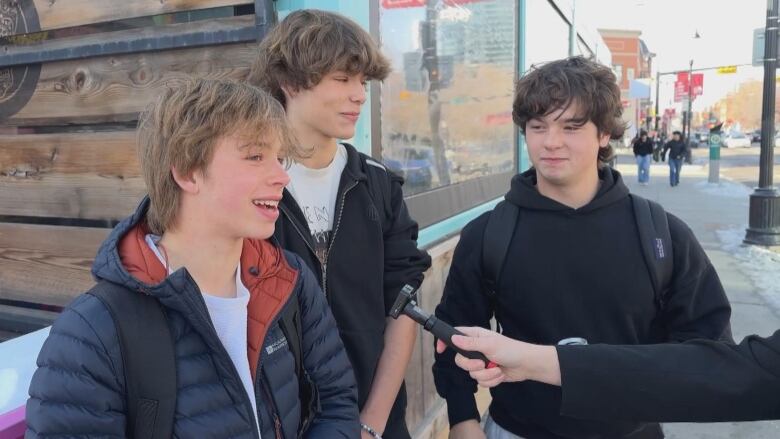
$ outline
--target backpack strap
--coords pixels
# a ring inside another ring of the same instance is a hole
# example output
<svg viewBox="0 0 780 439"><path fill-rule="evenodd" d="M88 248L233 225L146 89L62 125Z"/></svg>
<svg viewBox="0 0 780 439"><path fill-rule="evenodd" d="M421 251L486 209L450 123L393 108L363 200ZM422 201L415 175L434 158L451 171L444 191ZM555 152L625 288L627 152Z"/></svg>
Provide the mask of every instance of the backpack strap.
<svg viewBox="0 0 780 439"><path fill-rule="evenodd" d="M500 331L500 311L498 305L498 290L499 280L516 226L519 215L519 207L504 200L498 203L490 213L483 235L482 248L482 267L485 290L490 302L497 324L496 330Z"/></svg>
<svg viewBox="0 0 780 439"><path fill-rule="evenodd" d="M673 246L666 212L660 204L635 195L630 194L643 255L649 272L657 304L660 310L664 308L666 295L670 286L673 273Z"/></svg>
<svg viewBox="0 0 780 439"><path fill-rule="evenodd" d="M298 378L299 398L301 406L301 414L298 433L300 438L308 428L315 416L320 410L320 404L318 393L316 387L303 366L302 328L301 323L299 302L295 291L290 297L289 302L283 310L279 320L280 327L288 343L288 346L294 357L296 375Z"/></svg>
<svg viewBox="0 0 780 439"><path fill-rule="evenodd" d="M482 247L482 260L483 278L489 295L493 296L496 294L500 276L519 215L519 208L515 205L506 201L500 201L489 215L488 221L484 231Z"/></svg>
<svg viewBox="0 0 780 439"><path fill-rule="evenodd" d="M391 188L391 174L384 165L364 154L359 154L361 162L361 166L368 179L367 183L370 196L379 213L381 225L383 232L387 232L393 214L391 202L392 201Z"/></svg>
<svg viewBox="0 0 780 439"><path fill-rule="evenodd" d="M126 433L128 438L137 439L168 439L172 437L177 393L177 381L173 340L162 305L154 297L105 281L101 281L86 293L97 298L106 306L115 324L120 343L126 387Z"/></svg>

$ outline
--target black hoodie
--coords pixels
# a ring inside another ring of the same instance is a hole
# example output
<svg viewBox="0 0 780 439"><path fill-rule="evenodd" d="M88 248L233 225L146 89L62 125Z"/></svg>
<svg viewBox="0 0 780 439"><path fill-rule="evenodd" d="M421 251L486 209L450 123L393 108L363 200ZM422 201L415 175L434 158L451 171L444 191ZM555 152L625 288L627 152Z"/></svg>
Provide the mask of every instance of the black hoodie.
<svg viewBox="0 0 780 439"><path fill-rule="evenodd" d="M656 306L650 275L643 258L628 190L617 171L606 169L600 172L601 186L593 200L577 210L543 196L536 190L536 171L531 170L514 177L506 200L520 207L519 218L497 287L501 326L505 336L529 342L550 345L569 337L584 337L589 343L636 344L697 338L718 339L728 327L730 307L716 273L689 228L674 216L668 215L674 251L674 272L667 304L660 315ZM492 390L491 416L503 428L526 438L663 438L659 426L626 422L584 421L560 415L561 388L533 382L503 384ZM465 227L455 253L441 303L436 310L437 317L455 325L488 327L493 309L484 291L481 256L482 238L488 214L484 214ZM452 351L438 355L433 369L437 390L447 400L451 425L479 417L472 393L476 390L476 383L454 364Z"/></svg>

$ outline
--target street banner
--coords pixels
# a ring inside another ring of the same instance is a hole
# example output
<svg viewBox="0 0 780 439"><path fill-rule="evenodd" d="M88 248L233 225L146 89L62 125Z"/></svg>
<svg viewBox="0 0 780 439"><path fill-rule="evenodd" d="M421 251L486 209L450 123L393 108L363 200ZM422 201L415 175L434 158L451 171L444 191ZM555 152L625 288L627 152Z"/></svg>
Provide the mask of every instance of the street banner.
<svg viewBox="0 0 780 439"><path fill-rule="evenodd" d="M703 87L704 77L703 73L693 73L692 76L692 94L694 97L703 95Z"/></svg>
<svg viewBox="0 0 780 439"><path fill-rule="evenodd" d="M674 102L680 102L685 95L686 97L688 93L687 86L687 81L683 82L679 81L675 81L674 88Z"/></svg>
<svg viewBox="0 0 780 439"><path fill-rule="evenodd" d="M403 8L423 7L426 6L426 0L382 0L382 7L386 9ZM447 6L456 6L464 4L479 2L484 0L444 0L443 3Z"/></svg>

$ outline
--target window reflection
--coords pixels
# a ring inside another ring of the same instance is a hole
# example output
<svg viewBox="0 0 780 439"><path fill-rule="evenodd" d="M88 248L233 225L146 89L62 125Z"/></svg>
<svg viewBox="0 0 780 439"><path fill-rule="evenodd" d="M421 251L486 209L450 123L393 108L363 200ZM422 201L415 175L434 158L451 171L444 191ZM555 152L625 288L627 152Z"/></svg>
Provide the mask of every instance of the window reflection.
<svg viewBox="0 0 780 439"><path fill-rule="evenodd" d="M406 178L405 195L411 195L439 187L514 169L514 149L511 110L516 48L515 35L515 0L418 0L394 1L384 0L380 14L380 32L384 52L392 59L393 71L383 84L381 97L382 143L382 159L386 165Z"/></svg>

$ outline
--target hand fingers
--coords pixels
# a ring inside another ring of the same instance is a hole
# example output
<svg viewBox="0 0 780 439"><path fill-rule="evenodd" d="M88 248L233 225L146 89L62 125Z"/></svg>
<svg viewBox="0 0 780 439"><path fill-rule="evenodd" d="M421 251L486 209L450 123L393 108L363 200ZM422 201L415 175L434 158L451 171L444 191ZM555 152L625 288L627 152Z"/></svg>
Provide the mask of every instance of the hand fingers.
<svg viewBox="0 0 780 439"><path fill-rule="evenodd" d="M486 329L482 327L456 327L455 329L459 330L459 331L468 336L473 337L479 337L491 335L495 333L490 330Z"/></svg>
<svg viewBox="0 0 780 439"><path fill-rule="evenodd" d="M436 352L440 354L444 352L447 348L447 345L442 341L438 339L436 341Z"/></svg>
<svg viewBox="0 0 780 439"><path fill-rule="evenodd" d="M474 371L485 369L485 364L482 360L476 359L469 359L459 354L455 356L455 363L461 368L469 372Z"/></svg>
<svg viewBox="0 0 780 439"><path fill-rule="evenodd" d="M505 378L503 374L501 376L492 380L478 381L478 384L483 387L490 388L495 387L502 383L503 383Z"/></svg>
<svg viewBox="0 0 780 439"><path fill-rule="evenodd" d="M475 370L470 372L470 376L474 379L480 383L490 383L495 381L502 382L505 376L503 372L500 368L493 368L489 369Z"/></svg>

